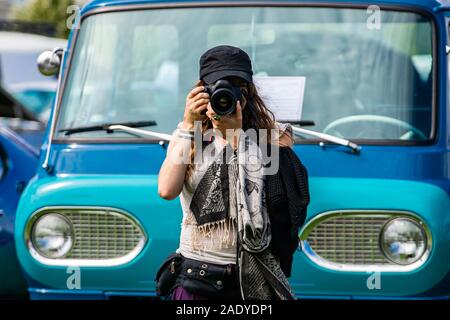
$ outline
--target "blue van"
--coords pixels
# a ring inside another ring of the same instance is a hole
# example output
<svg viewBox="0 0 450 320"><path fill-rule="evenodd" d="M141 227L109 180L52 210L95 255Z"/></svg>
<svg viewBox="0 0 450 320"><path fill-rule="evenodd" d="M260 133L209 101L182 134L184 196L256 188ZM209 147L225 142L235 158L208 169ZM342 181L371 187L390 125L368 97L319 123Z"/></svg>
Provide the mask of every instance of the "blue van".
<svg viewBox="0 0 450 320"><path fill-rule="evenodd" d="M178 247L182 211L178 201L165 201L158 196L157 178L171 133L182 118L186 94L198 80L198 59L208 48L221 44L237 46L249 53L257 77L302 77L305 83L302 107L282 121L293 122L296 139L294 149L309 171L311 199L305 224L301 231L290 282L298 298L379 299L448 299L450 295L450 175L448 114L448 53L450 5L438 0L318 1L205 1L95 0L82 9L80 27L73 30L67 48L46 53L40 67L48 71L60 65L58 93L40 155L38 170L22 193L15 220L15 238L17 254L27 280L29 293L32 299L107 299L126 296L155 297L154 277L161 260Z"/></svg>

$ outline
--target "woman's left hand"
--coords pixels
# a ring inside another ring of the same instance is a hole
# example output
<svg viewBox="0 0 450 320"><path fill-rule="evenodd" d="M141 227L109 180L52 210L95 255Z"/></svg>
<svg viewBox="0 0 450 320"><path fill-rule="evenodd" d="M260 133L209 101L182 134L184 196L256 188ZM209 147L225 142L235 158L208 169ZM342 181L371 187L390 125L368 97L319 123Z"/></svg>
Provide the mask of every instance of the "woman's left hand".
<svg viewBox="0 0 450 320"><path fill-rule="evenodd" d="M242 109L239 100L236 105L236 112L232 114L224 116L219 116L218 120L215 119L216 114L212 108L210 102L208 105L206 114L212 123L214 128L219 130L222 134L223 137L230 141L231 137L227 137L227 130L233 130L228 132L228 133L233 135L233 138L238 129L242 129Z"/></svg>

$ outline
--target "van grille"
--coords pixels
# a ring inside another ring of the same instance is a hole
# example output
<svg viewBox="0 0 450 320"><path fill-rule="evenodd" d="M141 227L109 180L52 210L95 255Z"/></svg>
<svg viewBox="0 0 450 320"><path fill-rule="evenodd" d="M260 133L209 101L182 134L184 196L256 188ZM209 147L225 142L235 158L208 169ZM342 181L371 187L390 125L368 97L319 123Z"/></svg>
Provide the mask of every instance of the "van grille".
<svg viewBox="0 0 450 320"><path fill-rule="evenodd" d="M363 216L350 215L346 216L336 216L325 219L315 226L309 233L306 240L313 251L323 259L336 263L342 264L359 265L383 265L392 263L384 257L379 247L379 237L381 229L390 216L383 216L379 217L373 216Z"/></svg>
<svg viewBox="0 0 450 320"><path fill-rule="evenodd" d="M74 246L66 259L82 259L99 260L119 258L128 255L139 246L141 242L145 240L145 236L139 226L126 216L117 212L105 211L94 211L83 210L79 211L74 211L62 212L72 223L75 236Z"/></svg>

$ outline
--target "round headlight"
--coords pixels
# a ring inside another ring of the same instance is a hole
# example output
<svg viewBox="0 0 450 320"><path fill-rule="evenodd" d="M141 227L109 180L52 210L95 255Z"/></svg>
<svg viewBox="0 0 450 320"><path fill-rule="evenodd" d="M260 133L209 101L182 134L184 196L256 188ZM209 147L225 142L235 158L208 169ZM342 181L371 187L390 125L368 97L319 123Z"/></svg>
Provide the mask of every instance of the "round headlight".
<svg viewBox="0 0 450 320"><path fill-rule="evenodd" d="M380 238L380 243L383 254L385 255L387 259L397 264L406 265L411 264L419 260L425 252L427 247L427 240L424 228L417 222L408 218L394 218L386 223L381 231Z"/></svg>
<svg viewBox="0 0 450 320"><path fill-rule="evenodd" d="M69 220L60 214L52 213L50 214L44 215L37 220L34 225L31 234L31 240L34 247L40 254L48 258L61 258L68 254L73 245L73 233L72 226Z"/></svg>

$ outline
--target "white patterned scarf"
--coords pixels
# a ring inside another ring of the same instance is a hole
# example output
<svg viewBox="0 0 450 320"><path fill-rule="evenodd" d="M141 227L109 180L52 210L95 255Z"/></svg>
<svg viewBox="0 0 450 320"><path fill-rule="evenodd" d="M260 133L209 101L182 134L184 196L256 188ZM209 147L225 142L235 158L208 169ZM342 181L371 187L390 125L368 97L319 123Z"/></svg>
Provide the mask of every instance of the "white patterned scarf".
<svg viewBox="0 0 450 320"><path fill-rule="evenodd" d="M219 224L224 224L227 220L237 221L238 237L238 261L240 272L240 279L243 298L248 299L280 299L284 300L293 299L293 295L287 279L281 269L277 260L270 251L271 234L269 217L265 200L265 173L262 153L258 145L242 132L239 141L239 147L235 153L228 144L223 150L222 154L209 166L196 189L190 207L197 222L198 228L203 229Z"/></svg>

